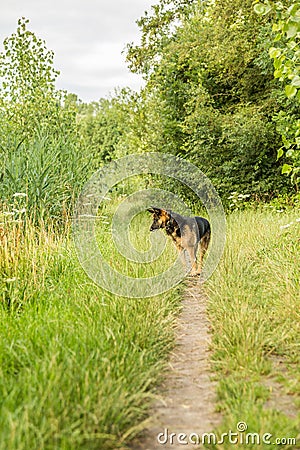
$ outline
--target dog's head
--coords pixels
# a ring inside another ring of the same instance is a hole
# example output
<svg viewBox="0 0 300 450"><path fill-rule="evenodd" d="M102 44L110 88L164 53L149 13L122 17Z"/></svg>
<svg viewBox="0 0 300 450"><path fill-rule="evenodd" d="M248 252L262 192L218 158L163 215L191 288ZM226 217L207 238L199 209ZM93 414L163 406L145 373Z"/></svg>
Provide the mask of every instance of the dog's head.
<svg viewBox="0 0 300 450"><path fill-rule="evenodd" d="M150 231L154 231L158 229L165 228L166 228L167 225L171 218L170 211L154 207L152 207L147 209L147 211L148 211L152 214L153 222L150 228Z"/></svg>

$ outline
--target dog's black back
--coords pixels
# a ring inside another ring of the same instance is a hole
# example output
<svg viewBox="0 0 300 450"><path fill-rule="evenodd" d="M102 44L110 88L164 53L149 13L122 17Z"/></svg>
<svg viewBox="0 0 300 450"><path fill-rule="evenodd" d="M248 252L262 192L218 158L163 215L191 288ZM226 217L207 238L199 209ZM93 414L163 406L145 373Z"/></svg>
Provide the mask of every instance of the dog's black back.
<svg viewBox="0 0 300 450"><path fill-rule="evenodd" d="M172 234L176 229L176 234L181 237L181 232L184 228L184 226L188 226L190 230L195 232L199 241L203 236L211 232L209 220L198 216L193 217L189 217L183 216L172 211L169 212L172 219L168 223L166 228L167 234Z"/></svg>

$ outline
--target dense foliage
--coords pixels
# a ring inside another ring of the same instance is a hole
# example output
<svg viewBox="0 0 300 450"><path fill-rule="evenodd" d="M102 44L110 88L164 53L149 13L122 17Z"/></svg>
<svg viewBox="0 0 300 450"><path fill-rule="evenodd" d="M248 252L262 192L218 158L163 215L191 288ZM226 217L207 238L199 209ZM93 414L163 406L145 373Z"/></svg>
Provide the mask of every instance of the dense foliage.
<svg viewBox="0 0 300 450"><path fill-rule="evenodd" d="M193 8L188 1L180 23L177 18L173 28L169 26L166 33L161 26L160 45L130 47L128 57L136 71L143 72L148 82L146 88L145 101L151 114L148 118L148 130L151 137L147 148L174 153L195 162L214 182L225 201L233 190L261 198L275 196L286 189L287 180L281 177L279 164L276 160L278 149L281 145L281 137L272 119L279 113L282 101L277 82L273 76L273 69L268 53L271 42L271 18L265 16L262 20L253 10L252 1L231 1L223 0L216 2L193 2ZM148 17L148 28L143 24L143 42L151 43L152 29L151 22Z"/></svg>
<svg viewBox="0 0 300 450"><path fill-rule="evenodd" d="M257 3L254 8L258 14L269 14L272 10L276 12L276 19L272 25L274 46L269 49L269 54L274 62L274 77L284 83L284 91L287 97L285 106L278 114L275 118L277 125L277 129L282 137L283 145L278 152L278 159L285 153L291 160L291 164L284 164L282 170L283 173L291 174L292 181L297 185L299 181L300 165L300 72L299 62L300 52L299 46L300 28L300 2L288 1L286 5L280 2L273 4L266 2L265 4Z"/></svg>
<svg viewBox="0 0 300 450"><path fill-rule="evenodd" d="M53 52L47 50L45 42L36 37L34 33L28 30L28 20L23 18L18 21L17 32L4 41L4 50L0 55L0 74L2 85L0 92L0 125L1 129L0 142L0 197L18 218L21 212L33 215L38 219L51 216L58 218L67 213L77 188L81 185L84 169L87 162L79 150L76 117L76 110L71 103L67 103L65 93L55 90L55 80L58 74L53 65ZM20 206L18 198L23 198Z"/></svg>
<svg viewBox="0 0 300 450"><path fill-rule="evenodd" d="M288 0L289 5L276 10L270 2L253 4L252 0L221 0L217 2L192 0L160 0L138 23L142 35L140 45L128 44L127 61L131 70L142 74L147 82L139 94L128 90L117 91L110 98L87 104L82 103L75 95L55 90L55 81L58 73L53 66L53 52L47 50L45 43L28 30L28 19L20 19L15 33L4 41L4 50L0 55L0 122L1 130L0 143L1 161L0 165L1 197L5 203L19 211L14 193L24 194L22 209L40 217L60 217L70 211L74 199L87 177L101 165L113 159L130 153L153 151L168 152L187 159L194 163L210 177L226 204L230 204L229 197L239 194L250 200L268 200L281 195L294 196L297 190L297 174L299 170L299 92L298 41L299 11L298 4ZM292 174L292 185L288 176L282 176L281 172Z"/></svg>

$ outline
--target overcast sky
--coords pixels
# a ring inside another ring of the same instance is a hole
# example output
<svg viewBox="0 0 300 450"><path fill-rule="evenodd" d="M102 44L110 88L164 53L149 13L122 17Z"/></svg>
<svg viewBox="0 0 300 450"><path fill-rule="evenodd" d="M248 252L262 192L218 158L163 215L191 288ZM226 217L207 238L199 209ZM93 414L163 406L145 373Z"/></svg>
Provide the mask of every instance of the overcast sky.
<svg viewBox="0 0 300 450"><path fill-rule="evenodd" d="M127 44L132 41L138 43L140 34L135 21L142 16L145 10L150 10L150 6L157 3L155 0L30 0L0 0L0 50L3 51L3 39L10 35L16 30L18 17L27 17L30 21L28 28L45 41L49 50L53 50L55 54L55 68L61 71L57 83L57 88L64 89L77 94L82 100L86 102L105 97L117 87L129 86L134 89L138 89L141 84L141 77L130 73L125 62L125 55L120 54Z"/></svg>

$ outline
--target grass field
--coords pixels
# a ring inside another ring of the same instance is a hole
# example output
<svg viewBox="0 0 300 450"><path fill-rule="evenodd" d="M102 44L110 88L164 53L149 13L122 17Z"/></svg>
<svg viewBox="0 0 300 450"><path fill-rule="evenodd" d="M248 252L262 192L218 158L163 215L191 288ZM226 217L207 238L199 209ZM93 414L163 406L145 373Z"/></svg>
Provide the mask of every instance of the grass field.
<svg viewBox="0 0 300 450"><path fill-rule="evenodd" d="M78 263L72 243L67 236L59 237L53 232L29 226L24 230L13 224L6 224L1 230L1 255L0 361L0 415L1 419L0 440L0 449L6 450L51 449L116 449L137 432L146 416L145 412L153 394L153 389L160 378L166 357L173 344L173 329L175 317L179 306L179 289L175 288L167 294L152 298L136 299L117 297L100 289L89 280Z"/></svg>
<svg viewBox="0 0 300 450"><path fill-rule="evenodd" d="M173 344L174 322L180 306L181 286L155 298L135 299L118 297L101 290L90 281L78 263L69 235L59 236L54 230L29 226L24 230L17 224L7 224L1 228L1 250L0 367L0 450L45 449L49 450L110 449L124 448L127 442L141 429L156 386L162 376L164 363ZM249 432L270 433L276 438L295 438L300 427L295 412L300 405L299 298L300 287L299 264L299 214L267 211L233 212L228 218L228 234L225 254L217 270L206 285L209 296L209 313L212 326L213 365L218 381L219 409L223 412L224 421L218 432L236 431L237 422L247 422ZM127 273L149 276L149 268L143 272L142 264L128 263L124 258L112 259L115 266ZM147 238L149 217L141 216L133 226L145 228L145 236L138 235L136 247L148 249L149 242ZM114 252L108 233L103 232L100 244L110 255ZM157 271L163 271L167 260L165 255L154 263ZM217 449L232 448L232 444L218 444ZM240 444L233 448L257 448L257 444L247 446ZM271 448L260 443L259 448ZM131 240L137 234L133 229ZM285 445L286 450L296 446Z"/></svg>
<svg viewBox="0 0 300 450"><path fill-rule="evenodd" d="M271 444L278 438L298 438L298 447L288 441L282 448L300 448L299 424L300 386L300 251L300 213L292 212L288 213L267 211L248 211L233 213L228 218L228 231L226 249L223 259L207 286L210 300L209 312L212 325L213 353L213 365L218 381L219 407L224 415L224 422L218 433L237 432L237 424L242 421L247 424L249 433L272 433ZM271 448L267 443L255 445L235 444L234 448ZM225 442L216 448L220 449L232 448L232 445Z"/></svg>

